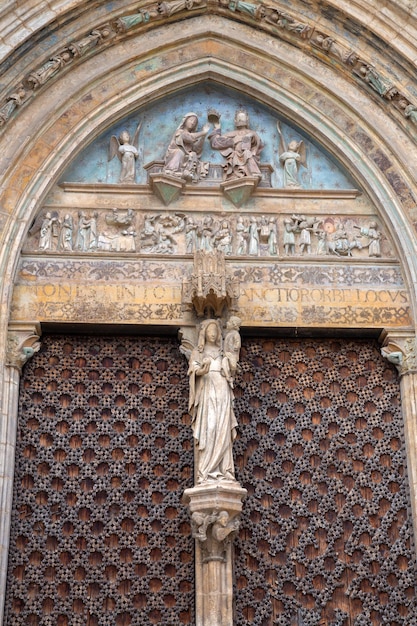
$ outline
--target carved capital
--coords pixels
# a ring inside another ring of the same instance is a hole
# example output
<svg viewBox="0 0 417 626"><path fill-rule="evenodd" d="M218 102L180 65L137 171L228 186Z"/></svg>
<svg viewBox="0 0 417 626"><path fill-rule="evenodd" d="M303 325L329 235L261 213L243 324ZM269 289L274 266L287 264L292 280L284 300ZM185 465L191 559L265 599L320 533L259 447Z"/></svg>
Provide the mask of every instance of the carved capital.
<svg viewBox="0 0 417 626"><path fill-rule="evenodd" d="M195 511L191 516L192 533L194 538L201 543L203 558L203 564L212 561L226 562L226 550L227 546L234 538L239 528L240 520L238 515L231 516L227 510L217 511L200 513L202 512Z"/></svg>
<svg viewBox="0 0 417 626"><path fill-rule="evenodd" d="M25 363L41 348L40 338L41 332L39 323L18 323L14 322L9 324L9 330L7 340L6 365L10 367L15 368L20 372Z"/></svg>
<svg viewBox="0 0 417 626"><path fill-rule="evenodd" d="M203 558L206 563L212 560L223 561L226 547L233 539L239 529L240 515L242 508L242 502L248 492L241 487L239 483L234 481L230 481L226 483L207 483L185 490L183 500L188 506L191 517L192 535L201 545L203 552Z"/></svg>
<svg viewBox="0 0 417 626"><path fill-rule="evenodd" d="M414 332L389 331L384 330L381 336L382 344L381 353L387 360L395 365L401 377L406 374L417 373L417 346L416 337Z"/></svg>

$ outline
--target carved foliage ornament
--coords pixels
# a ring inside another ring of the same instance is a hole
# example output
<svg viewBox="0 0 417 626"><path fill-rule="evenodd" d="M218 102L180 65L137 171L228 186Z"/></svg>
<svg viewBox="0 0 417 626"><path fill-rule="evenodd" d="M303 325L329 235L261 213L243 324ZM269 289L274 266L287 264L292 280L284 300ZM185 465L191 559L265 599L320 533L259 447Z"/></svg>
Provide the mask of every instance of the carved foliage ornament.
<svg viewBox="0 0 417 626"><path fill-rule="evenodd" d="M9 331L7 341L6 362L7 366L15 368L20 371L25 364L34 354L40 350L41 344L39 340L39 335L29 330L25 331L20 331Z"/></svg>
<svg viewBox="0 0 417 626"><path fill-rule="evenodd" d="M381 350L381 354L391 363L395 365L400 375L400 376L411 373L417 373L417 346L415 337L409 337L403 338L391 337L388 335Z"/></svg>
<svg viewBox="0 0 417 626"><path fill-rule="evenodd" d="M163 20L183 11L195 11L213 13L229 13L235 18L254 21L273 34L309 42L312 51L322 59L328 57L332 63L336 61L350 68L354 76L383 99L391 102L404 118L417 125L416 106L385 76L367 60L360 57L358 53L338 42L326 33L317 30L310 24L298 21L287 12L266 4L233 0L220 0L208 4L203 0L171 0L150 4L140 9L137 13L117 18L110 24L99 25L80 39L70 43L28 74L0 103L0 127L4 126L20 106L34 95L37 90L56 76L71 63L124 34L151 22Z"/></svg>

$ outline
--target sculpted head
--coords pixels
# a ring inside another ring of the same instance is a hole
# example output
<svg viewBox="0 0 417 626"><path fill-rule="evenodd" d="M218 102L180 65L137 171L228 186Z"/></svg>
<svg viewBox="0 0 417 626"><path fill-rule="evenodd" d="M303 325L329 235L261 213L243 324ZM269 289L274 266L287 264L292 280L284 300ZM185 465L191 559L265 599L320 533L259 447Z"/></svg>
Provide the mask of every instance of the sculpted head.
<svg viewBox="0 0 417 626"><path fill-rule="evenodd" d="M128 132L129 131L123 130L120 135L119 138L119 142L122 144L126 144L130 143L130 136Z"/></svg>
<svg viewBox="0 0 417 626"><path fill-rule="evenodd" d="M213 321L207 325L205 333L205 338L211 343L216 343L216 345L219 341L219 329L217 323Z"/></svg>
<svg viewBox="0 0 417 626"><path fill-rule="evenodd" d="M224 511L220 511L218 515L218 522L221 526L226 527L228 523L229 519L229 515L228 512L223 510Z"/></svg>
<svg viewBox="0 0 417 626"><path fill-rule="evenodd" d="M234 118L236 128L242 128L249 127L249 118L248 114L245 110L241 109L236 111L235 116L235 120Z"/></svg>
<svg viewBox="0 0 417 626"><path fill-rule="evenodd" d="M221 329L219 324L217 320L213 319L209 319L201 323L199 332L198 345L198 349L201 353L204 349L206 342L213 343L219 346L221 345L222 338Z"/></svg>
<svg viewBox="0 0 417 626"><path fill-rule="evenodd" d="M241 324L241 320L239 317L235 316L231 316L228 321L227 324L227 329L230 329L239 330Z"/></svg>
<svg viewBox="0 0 417 626"><path fill-rule="evenodd" d="M196 114L192 112L191 112L189 113L188 113L184 116L183 121L181 125L182 128L188 131L195 131L197 127L198 122L198 118Z"/></svg>

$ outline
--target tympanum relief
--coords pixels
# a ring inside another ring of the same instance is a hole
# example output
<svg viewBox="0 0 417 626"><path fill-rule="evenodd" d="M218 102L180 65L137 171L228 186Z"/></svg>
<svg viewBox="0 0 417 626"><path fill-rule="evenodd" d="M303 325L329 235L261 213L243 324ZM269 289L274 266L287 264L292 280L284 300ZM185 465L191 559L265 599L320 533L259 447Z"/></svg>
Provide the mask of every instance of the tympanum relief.
<svg viewBox="0 0 417 626"><path fill-rule="evenodd" d="M149 186L164 204L174 203L185 189L215 187L234 204L242 206L256 189L351 189L355 186L350 178L316 142L277 114L248 96L207 82L200 86L154 102L133 113L105 131L81 152L77 161L68 168L61 180L65 182L121 185L132 184ZM253 189L243 200L235 194L228 195L228 190L240 185L246 189L252 180ZM158 186L165 176L169 184L179 189L179 195L172 195ZM129 175L125 176L125 166L120 166L114 156L121 158L129 152ZM142 123L139 135L138 120Z"/></svg>
<svg viewBox="0 0 417 626"><path fill-rule="evenodd" d="M214 212L205 214L181 211L144 212L133 209L123 209L113 208L110 212L101 210L44 210L33 223L25 248L25 252L54 253L127 253L161 255L191 255L200 250L210 251L218 250L228 257L304 257L365 258L393 258L393 250L391 242L375 219L294 214L289 215L275 214L256 215L250 214L220 215Z"/></svg>

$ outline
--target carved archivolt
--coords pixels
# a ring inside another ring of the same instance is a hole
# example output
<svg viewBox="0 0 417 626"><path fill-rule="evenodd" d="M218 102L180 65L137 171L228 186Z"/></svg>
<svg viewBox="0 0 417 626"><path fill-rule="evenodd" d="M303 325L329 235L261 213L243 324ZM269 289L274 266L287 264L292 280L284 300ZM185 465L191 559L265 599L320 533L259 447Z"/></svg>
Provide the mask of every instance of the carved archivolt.
<svg viewBox="0 0 417 626"><path fill-rule="evenodd" d="M286 11L270 5L256 2L243 2L239 0L219 0L212 2L201 0L169 0L144 6L135 14L121 16L110 23L99 25L79 39L70 42L31 72L13 88L0 104L0 127L5 125L19 107L34 96L38 90L72 64L114 41L118 41L125 35L153 23L159 24L173 15L180 13L187 13L191 16L204 13L225 15L229 18L256 24L257 29L261 28L276 37L302 42L304 50L308 45L311 52L329 61L334 68L338 64L351 72L352 76L384 100L390 102L412 125L417 125L417 107L386 75L373 65L370 59L362 58L357 50L347 47L324 31L317 30L313 24L298 20Z"/></svg>

